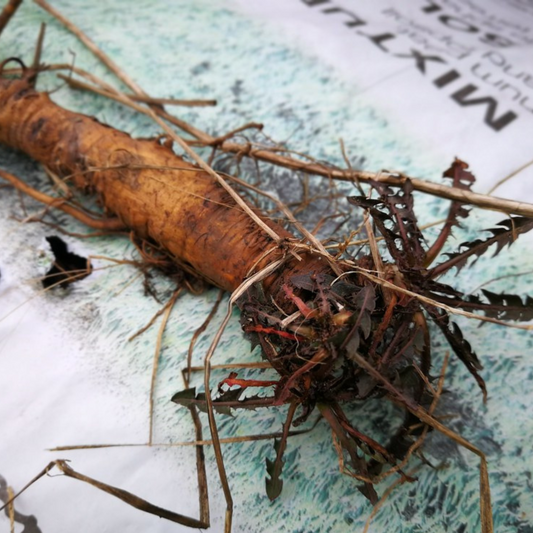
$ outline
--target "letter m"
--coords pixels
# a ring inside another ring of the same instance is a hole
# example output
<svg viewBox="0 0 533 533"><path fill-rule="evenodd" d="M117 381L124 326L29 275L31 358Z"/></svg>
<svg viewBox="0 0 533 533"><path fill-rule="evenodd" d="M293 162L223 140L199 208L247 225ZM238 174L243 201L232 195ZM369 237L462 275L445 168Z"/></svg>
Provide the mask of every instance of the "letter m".
<svg viewBox="0 0 533 533"><path fill-rule="evenodd" d="M500 131L519 116L516 113L509 111L496 118L497 106L497 101L492 97L488 97L468 98L479 88L475 85L469 84L451 95L452 99L456 101L461 106L465 107L475 105L486 105L484 121L487 125L496 131Z"/></svg>

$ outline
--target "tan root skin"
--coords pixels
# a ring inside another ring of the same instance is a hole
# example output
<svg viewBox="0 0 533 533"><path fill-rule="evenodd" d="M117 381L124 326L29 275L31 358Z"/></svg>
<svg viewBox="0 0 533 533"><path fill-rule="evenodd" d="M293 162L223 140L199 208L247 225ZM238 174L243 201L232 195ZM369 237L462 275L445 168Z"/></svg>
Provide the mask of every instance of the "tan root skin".
<svg viewBox="0 0 533 533"><path fill-rule="evenodd" d="M97 192L107 210L119 218L141 238L150 238L164 247L180 263L188 266L215 285L231 292L242 283L249 271L267 250L274 248L275 244L207 173L178 156L169 148L154 140L137 140L124 133L100 123L93 118L66 110L53 103L47 94L33 91L25 80L0 80L0 142L24 152L62 177L72 176L72 180L77 187ZM278 225L265 220L282 238L290 239L294 236ZM267 260L279 259L281 251L275 251Z"/></svg>

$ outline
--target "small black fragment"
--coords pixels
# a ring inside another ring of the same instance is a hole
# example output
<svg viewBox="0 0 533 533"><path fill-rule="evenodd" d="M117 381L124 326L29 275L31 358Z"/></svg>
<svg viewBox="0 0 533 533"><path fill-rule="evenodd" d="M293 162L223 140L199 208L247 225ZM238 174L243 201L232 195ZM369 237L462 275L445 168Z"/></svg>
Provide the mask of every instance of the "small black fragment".
<svg viewBox="0 0 533 533"><path fill-rule="evenodd" d="M47 288L58 285L64 288L71 283L79 280L87 276L91 273L92 269L91 263L88 259L68 251L68 246L59 236L48 236L46 239L50 245L54 258L54 263L42 281L43 288Z"/></svg>

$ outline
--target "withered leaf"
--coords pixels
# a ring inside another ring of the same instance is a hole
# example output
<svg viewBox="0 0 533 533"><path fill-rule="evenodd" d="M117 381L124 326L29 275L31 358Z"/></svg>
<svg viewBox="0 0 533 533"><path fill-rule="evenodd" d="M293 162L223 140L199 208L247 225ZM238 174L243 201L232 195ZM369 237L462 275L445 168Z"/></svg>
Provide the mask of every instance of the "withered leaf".
<svg viewBox="0 0 533 533"><path fill-rule="evenodd" d="M312 292L315 288L315 283L312 279L310 274L299 274L291 277L290 282L297 288L304 289Z"/></svg>
<svg viewBox="0 0 533 533"><path fill-rule="evenodd" d="M370 180L371 185L380 195L380 199L376 201L361 197L352 197L347 200L353 204L368 210L372 216L374 222L384 238L388 249L395 261L400 267L409 268L422 265L425 257L425 252L423 246L424 238L419 228L416 216L414 212L413 187L411 181L407 178L402 188L396 191L384 183Z"/></svg>
<svg viewBox="0 0 533 533"><path fill-rule="evenodd" d="M171 401L179 405L186 407L197 407L202 412L207 412L207 402L205 393L196 393L196 388L189 388L172 395ZM213 408L219 413L232 416L230 406L217 404L216 399L213 402Z"/></svg>
<svg viewBox="0 0 533 533"><path fill-rule="evenodd" d="M461 244L458 252L447 254L450 259L438 265L429 271L429 276L434 278L455 267L459 270L465 266L469 258L475 257L474 264L476 260L488 250L493 245L497 245L493 256L495 256L500 252L504 246L512 244L518 235L528 232L533 228L533 219L522 217L513 217L499 222L497 227L486 231L492 232L492 236L485 240L477 239L471 242L466 242Z"/></svg>
<svg viewBox="0 0 533 533"><path fill-rule="evenodd" d="M465 299L457 298L444 298L433 295L436 299L448 305L460 308L469 311L481 311L488 317L504 320L526 321L533 320L533 298L529 296L525 296L524 300L519 296L505 293L499 294L481 288L481 292L487 301L483 301L479 295L469 295Z"/></svg>
<svg viewBox="0 0 533 533"><path fill-rule="evenodd" d="M371 322L371 318L370 313L367 309L365 311L361 313L360 328L362 332L365 339L370 335L372 323Z"/></svg>
<svg viewBox="0 0 533 533"><path fill-rule="evenodd" d="M276 498L281 494L283 486L283 481L280 477L283 466L285 463L282 458L282 452L280 455L281 445L281 439L274 439L274 449L276 453L276 459L272 461L266 457L266 468L268 476L271 476L265 478L265 482L267 495L272 502Z"/></svg>
<svg viewBox="0 0 533 533"><path fill-rule="evenodd" d="M284 463L283 456L287 443L287 439L289 435L289 430L291 426L298 403L293 401L290 406L283 428L283 432L281 438L274 441L274 449L276 453L276 457L275 461L271 461L267 457L266 461L267 473L268 475L265 479L266 491L268 496L271 501L278 497L281 493L283 486L283 482L280 478Z"/></svg>
<svg viewBox="0 0 533 533"><path fill-rule="evenodd" d="M472 186L475 182L475 178L472 173L468 170L468 165L459 159L455 159L450 168L444 172L443 177L452 178L452 187L470 191ZM448 216L443 231L445 231L449 228L460 225L458 219L461 218L467 218L470 212L463 202L453 201L449 211Z"/></svg>
<svg viewBox="0 0 533 533"><path fill-rule="evenodd" d="M359 309L359 313L355 322L352 328L340 348L345 348L348 358L353 358L358 350L360 343L360 336L359 331L361 331L365 340L370 335L372 326L371 313L375 310L376 301L375 303L376 296L374 287L368 284L359 291L355 299L355 307Z"/></svg>
<svg viewBox="0 0 533 533"><path fill-rule="evenodd" d="M477 371L483 368L477 356L466 339L465 339L459 326L455 323L451 322L447 313L439 311L435 308L427 305L424 305L434 322L441 330L453 350L469 371L476 380L483 393L484 397L486 396L486 388L485 383Z"/></svg>
<svg viewBox="0 0 533 533"><path fill-rule="evenodd" d="M359 348L360 342L360 336L358 331L356 329L350 336L345 348L348 356L349 358L353 358Z"/></svg>
<svg viewBox="0 0 533 533"><path fill-rule="evenodd" d="M212 399L213 409L217 412L225 415L232 416L232 410L239 409L247 409L254 410L260 407L266 407L270 405L274 398L263 398L256 395L240 400L244 390L240 388L226 391L217 398ZM176 393L171 399L173 402L186 407L196 406L201 412L207 412L207 403L205 393L196 393L196 388L190 388Z"/></svg>

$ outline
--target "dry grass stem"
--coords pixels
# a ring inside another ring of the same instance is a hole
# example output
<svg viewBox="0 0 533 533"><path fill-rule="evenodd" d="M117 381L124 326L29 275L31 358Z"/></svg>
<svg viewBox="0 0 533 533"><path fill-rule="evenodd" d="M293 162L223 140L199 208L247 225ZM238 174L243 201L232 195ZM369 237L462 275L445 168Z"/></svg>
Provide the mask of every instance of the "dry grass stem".
<svg viewBox="0 0 533 533"><path fill-rule="evenodd" d="M32 485L51 470L55 467L55 461L52 461L41 471L33 478L19 491L6 501L2 507L0 507L0 512L7 508L24 492Z"/></svg>
<svg viewBox="0 0 533 533"><path fill-rule="evenodd" d="M217 312L225 292L220 290L210 312L204 321L195 332L189 344L187 359L187 364L186 368L182 373L186 388L189 388L190 380L193 367L192 366L192 358L195 344L200 336L207 328ZM202 371L203 367L201 367Z"/></svg>
<svg viewBox="0 0 533 533"><path fill-rule="evenodd" d="M241 368L254 369L271 369L272 367L269 362L251 362L249 363L237 363L219 364L211 365L211 369L237 369ZM190 369L191 373L196 372L204 371L204 366L191 366Z"/></svg>
<svg viewBox="0 0 533 533"><path fill-rule="evenodd" d="M132 94L127 94L128 97L134 101L154 105L168 105L192 107L217 106L217 101L212 99L186 99L164 98L155 98L147 96L143 96Z"/></svg>
<svg viewBox="0 0 533 533"><path fill-rule="evenodd" d="M156 382L158 368L160 356L163 335L174 304L181 293L183 289L177 289L173 294L166 307L159 330L154 355L152 370L150 390L149 411L149 437L148 441L150 446L153 441L154 411L154 402Z"/></svg>
<svg viewBox="0 0 533 533"><path fill-rule="evenodd" d="M121 288L112 295L113 299L117 297L121 294L129 287L145 274L142 272L140 272L136 274L132 276L131 275L129 280L122 284Z"/></svg>
<svg viewBox="0 0 533 533"><path fill-rule="evenodd" d="M158 447L165 448L195 446L209 446L213 444L212 439L204 439L200 440L163 443L135 443L111 444L68 445L55 447L48 450L52 452L81 450L88 449L117 448L124 447L151 447L156 448ZM235 437L226 437L218 439L221 444L231 444L254 441L269 440L282 437L282 432L267 433L269 434L259 435L255 434ZM289 436L297 436L309 432L311 429L297 430L289 432Z"/></svg>
<svg viewBox="0 0 533 533"><path fill-rule="evenodd" d="M10 502L7 508L10 525L10 533L15 533L15 511L13 499L14 498L14 494L13 490L11 486L7 486L7 492L8 498Z"/></svg>
<svg viewBox="0 0 533 533"><path fill-rule="evenodd" d="M201 520L197 520L181 514L169 511L154 505L147 501L131 493L119 488L99 481L76 471L69 466L65 460L58 460L51 464L57 467L64 475L87 483L123 501L129 505L143 511L192 528L199 528L204 529L210 525Z"/></svg>
<svg viewBox="0 0 533 533"><path fill-rule="evenodd" d="M84 45L89 50L105 65L128 87L135 93L143 96L147 96L136 82L120 69L116 63L108 56L100 50L97 46L86 34L81 31L69 20L43 0L34 0L35 3L55 18L81 41Z"/></svg>
<svg viewBox="0 0 533 533"><path fill-rule="evenodd" d="M50 169L44 165L42 167L47 175L53 183L56 188L62 192L66 199L70 200L72 196L72 192L68 186L63 179L62 179Z"/></svg>

